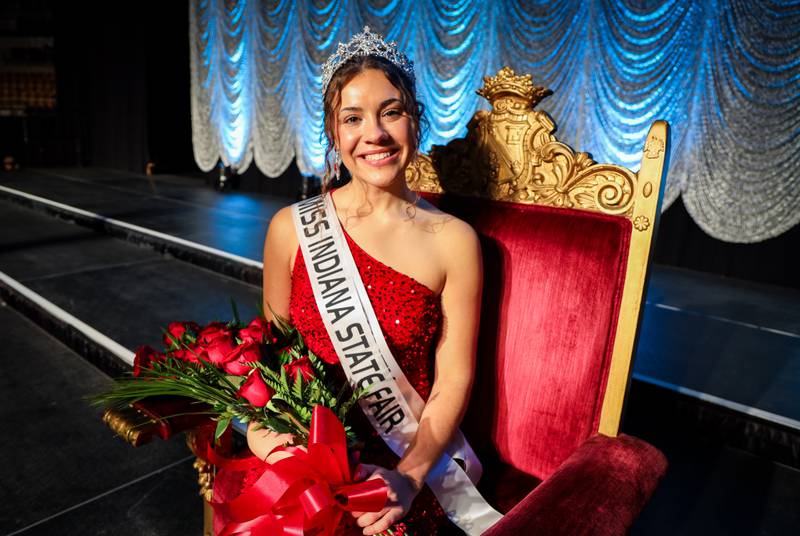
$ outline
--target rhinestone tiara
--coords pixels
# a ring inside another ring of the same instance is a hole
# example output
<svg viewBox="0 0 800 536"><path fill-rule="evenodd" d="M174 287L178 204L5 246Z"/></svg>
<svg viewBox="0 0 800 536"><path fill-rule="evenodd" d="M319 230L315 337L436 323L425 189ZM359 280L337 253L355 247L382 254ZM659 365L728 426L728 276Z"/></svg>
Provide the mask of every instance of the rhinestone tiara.
<svg viewBox="0 0 800 536"><path fill-rule="evenodd" d="M355 34L348 43L339 43L336 52L330 56L323 66L322 71L322 94L324 95L335 72L346 62L355 57L366 56L376 56L386 59L397 67L410 78L413 84L415 80L413 62L404 53L398 50L396 42L386 43L381 35L370 31L369 26L365 26L361 33Z"/></svg>

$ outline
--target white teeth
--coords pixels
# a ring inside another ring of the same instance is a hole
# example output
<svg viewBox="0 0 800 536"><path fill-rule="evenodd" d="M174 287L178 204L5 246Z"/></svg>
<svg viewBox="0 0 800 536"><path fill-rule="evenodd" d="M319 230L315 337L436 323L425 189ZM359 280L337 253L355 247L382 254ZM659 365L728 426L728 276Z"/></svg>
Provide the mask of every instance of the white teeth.
<svg viewBox="0 0 800 536"><path fill-rule="evenodd" d="M389 157L391 154L391 152L383 152L385 153L380 153L365 155L364 159L369 160L378 160Z"/></svg>

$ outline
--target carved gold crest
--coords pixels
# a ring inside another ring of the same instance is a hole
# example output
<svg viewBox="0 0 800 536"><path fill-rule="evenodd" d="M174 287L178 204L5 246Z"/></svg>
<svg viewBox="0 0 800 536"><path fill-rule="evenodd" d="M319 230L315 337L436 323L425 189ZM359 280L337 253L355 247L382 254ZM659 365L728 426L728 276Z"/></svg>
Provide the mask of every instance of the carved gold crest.
<svg viewBox="0 0 800 536"><path fill-rule="evenodd" d="M577 152L554 138L555 124L545 112L534 110L536 104L552 93L549 89L534 85L530 75L518 76L507 66L492 77L484 77L484 86L476 92L492 103L491 111L478 110L468 125L468 132L465 138L453 140L445 146L434 146L429 156L421 155L407 170L407 181L413 190L436 193L447 192L484 197L499 200L593 210L611 214L631 214L636 175L626 168L614 165L595 163L587 153Z"/></svg>

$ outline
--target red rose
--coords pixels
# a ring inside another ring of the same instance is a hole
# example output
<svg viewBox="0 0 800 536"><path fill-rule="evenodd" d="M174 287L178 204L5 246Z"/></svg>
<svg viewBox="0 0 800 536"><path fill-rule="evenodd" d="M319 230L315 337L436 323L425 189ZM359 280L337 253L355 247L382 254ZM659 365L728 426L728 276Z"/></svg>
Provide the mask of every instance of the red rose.
<svg viewBox="0 0 800 536"><path fill-rule="evenodd" d="M174 347L180 347L184 334L188 331L194 334L198 333L200 330L199 326L193 322L172 322L167 327L166 332L163 336L164 345L168 348L178 345Z"/></svg>
<svg viewBox="0 0 800 536"><path fill-rule="evenodd" d="M171 352L172 357L184 361L194 363L200 363L201 359L204 361L208 361L206 350L197 343L188 346Z"/></svg>
<svg viewBox="0 0 800 536"><path fill-rule="evenodd" d="M236 347L234 340L229 334L216 337L205 349L207 360L216 365L220 366L233 359L233 353Z"/></svg>
<svg viewBox="0 0 800 536"><path fill-rule="evenodd" d="M254 407L263 407L267 404L274 393L266 384L263 380L259 371L254 370L240 388L238 394L250 402Z"/></svg>
<svg viewBox="0 0 800 536"><path fill-rule="evenodd" d="M189 346L189 347L186 351L185 357L187 361L194 363L206 362L209 360L206 349L199 343L194 344Z"/></svg>
<svg viewBox="0 0 800 536"><path fill-rule="evenodd" d="M151 347L146 345L137 348L135 352L133 368L133 375L137 377L141 374L142 369L147 368L152 368L152 363L159 361L164 359L164 355L159 353Z"/></svg>
<svg viewBox="0 0 800 536"><path fill-rule="evenodd" d="M256 362L261 359L261 354L260 345L256 342L244 343L236 347L232 353L231 359L224 364L225 371L234 375L245 375L253 368L245 363Z"/></svg>
<svg viewBox="0 0 800 536"><path fill-rule="evenodd" d="M212 322L201 330L198 336L198 341L204 345L208 345L218 338L225 336L230 336L230 332L222 322Z"/></svg>
<svg viewBox="0 0 800 536"><path fill-rule="evenodd" d="M253 320L247 327L240 330L239 333L239 338L244 342L250 342L254 341L259 343L266 342L270 342L274 343L277 339L272 336L271 329L271 325L269 324L263 319L259 317Z"/></svg>
<svg viewBox="0 0 800 536"><path fill-rule="evenodd" d="M303 356L284 366L284 368L290 378L296 379L297 375L300 373L305 381L310 381L315 378L314 371L308 356Z"/></svg>

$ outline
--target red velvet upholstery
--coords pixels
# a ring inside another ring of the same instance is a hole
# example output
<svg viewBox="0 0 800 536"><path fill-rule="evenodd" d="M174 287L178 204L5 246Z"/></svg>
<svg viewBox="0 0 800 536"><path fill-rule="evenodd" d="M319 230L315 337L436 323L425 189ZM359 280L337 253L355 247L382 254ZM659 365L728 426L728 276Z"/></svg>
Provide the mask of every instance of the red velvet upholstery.
<svg viewBox="0 0 800 536"><path fill-rule="evenodd" d="M483 199L446 196L432 200L444 210L471 223L481 236L485 268L485 287L478 356L478 373L469 412L463 428L481 454L493 449L501 461L544 480L592 434L597 431L614 338L614 332L625 273L631 225L627 219L576 210L494 202Z"/></svg>
<svg viewBox="0 0 800 536"><path fill-rule="evenodd" d="M538 535L547 536L569 535L616 536L626 534L651 495L666 469L666 459L656 448L641 440L624 435L614 438L596 435L586 441L560 466L558 470L507 513L502 520L486 532L484 536Z"/></svg>

